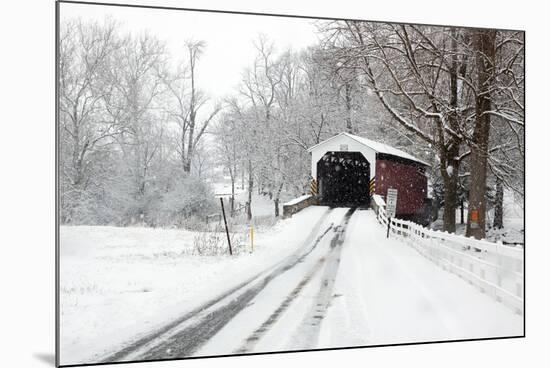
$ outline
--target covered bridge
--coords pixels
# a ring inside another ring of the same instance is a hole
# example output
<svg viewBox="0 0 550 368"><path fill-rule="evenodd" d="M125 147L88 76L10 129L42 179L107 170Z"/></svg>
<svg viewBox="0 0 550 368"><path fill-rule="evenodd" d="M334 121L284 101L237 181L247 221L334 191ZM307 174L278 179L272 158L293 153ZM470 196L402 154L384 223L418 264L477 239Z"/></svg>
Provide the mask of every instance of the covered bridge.
<svg viewBox="0 0 550 368"><path fill-rule="evenodd" d="M424 218L429 211L427 196L427 185L426 168L430 165L407 153L382 143L377 142L358 136L343 132L324 141L308 149L311 155L312 194L318 196L320 204L335 206L368 206L372 195L377 194L385 198L388 188L398 189L398 199L396 213L397 217L414 220L420 222L426 222Z"/></svg>

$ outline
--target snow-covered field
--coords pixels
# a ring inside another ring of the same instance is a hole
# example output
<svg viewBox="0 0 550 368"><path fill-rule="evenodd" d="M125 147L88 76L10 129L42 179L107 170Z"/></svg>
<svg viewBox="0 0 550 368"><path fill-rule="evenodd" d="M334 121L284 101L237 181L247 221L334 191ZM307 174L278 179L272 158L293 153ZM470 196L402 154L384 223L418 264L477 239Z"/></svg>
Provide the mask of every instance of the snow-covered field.
<svg viewBox="0 0 550 368"><path fill-rule="evenodd" d="M196 356L319 348L523 335L523 318L458 277L437 266L404 242L394 238L386 239L385 229L379 225L372 211L312 206L272 227L264 227L255 233L255 252L242 251L232 257L228 255L202 256L192 252L197 232L169 229L61 226L61 284L61 364L97 362L125 347L133 349L121 360L139 357ZM192 317L196 333L207 337L195 346L188 342L196 337L190 330L186 319L141 346L139 340L238 285L246 285ZM193 349L177 353L172 348L188 344ZM219 328L202 335L201 328L209 329L213 320ZM249 299L231 309L231 304L240 300L254 290ZM183 336L179 342L172 336Z"/></svg>
<svg viewBox="0 0 550 368"><path fill-rule="evenodd" d="M192 251L195 233L189 231L145 228L125 228L94 226L62 226L60 233L61 363L68 364L95 361L101 356L119 348L121 343L149 332L274 264L294 250L309 233L303 229L311 229L327 208L317 207L302 212L290 220L282 220L269 230L255 233L255 253L244 252L237 256L196 256Z"/></svg>
<svg viewBox="0 0 550 368"><path fill-rule="evenodd" d="M524 243L524 211L522 203L516 198L510 190L504 192L503 209L503 217L504 225L503 229L495 229L491 228L493 223L494 215L493 209L488 211L486 220L488 228L486 236L486 239L494 242L499 241L522 244ZM460 224L460 208L456 210L457 229L455 233L464 235L466 231L466 224ZM429 227L440 231L443 227L443 209L441 209L437 220L430 225ZM468 207L465 202L464 211L464 221L466 222Z"/></svg>
<svg viewBox="0 0 550 368"><path fill-rule="evenodd" d="M487 235L487 239L493 241L502 241L510 243L515 243L524 244L525 240L524 231L525 227L524 218L524 209L523 204L514 199L513 193L505 190L504 200L503 217L504 225L503 229L490 229ZM492 222L493 216L493 211L490 211L490 219Z"/></svg>

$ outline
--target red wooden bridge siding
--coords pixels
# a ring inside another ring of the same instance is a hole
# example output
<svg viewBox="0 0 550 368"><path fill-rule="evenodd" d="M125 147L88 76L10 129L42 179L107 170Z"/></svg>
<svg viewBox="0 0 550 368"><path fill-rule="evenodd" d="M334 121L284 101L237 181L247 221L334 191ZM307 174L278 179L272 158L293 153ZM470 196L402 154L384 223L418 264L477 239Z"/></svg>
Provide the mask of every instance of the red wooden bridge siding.
<svg viewBox="0 0 550 368"><path fill-rule="evenodd" d="M398 190L398 198L396 211L396 215L403 217L407 217L422 214L424 207L425 199L427 196L427 178L425 174L425 167L414 162L400 159L385 155L378 155L376 162L376 180L375 193L385 198L387 193L387 188L393 188Z"/></svg>

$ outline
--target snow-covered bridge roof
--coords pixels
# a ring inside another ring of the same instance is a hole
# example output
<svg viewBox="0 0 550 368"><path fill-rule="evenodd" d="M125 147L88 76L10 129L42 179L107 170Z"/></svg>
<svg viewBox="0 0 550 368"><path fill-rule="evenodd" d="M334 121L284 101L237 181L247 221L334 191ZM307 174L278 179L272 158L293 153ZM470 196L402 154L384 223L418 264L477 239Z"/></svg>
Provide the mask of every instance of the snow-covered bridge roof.
<svg viewBox="0 0 550 368"><path fill-rule="evenodd" d="M378 142L362 137L344 132L342 132L309 148L307 152L311 152L317 148L329 142L340 137L345 136L352 139L360 144L365 146L379 153L387 154L403 158L409 160L417 162L427 166L431 166L429 164L405 152L390 146L383 143Z"/></svg>

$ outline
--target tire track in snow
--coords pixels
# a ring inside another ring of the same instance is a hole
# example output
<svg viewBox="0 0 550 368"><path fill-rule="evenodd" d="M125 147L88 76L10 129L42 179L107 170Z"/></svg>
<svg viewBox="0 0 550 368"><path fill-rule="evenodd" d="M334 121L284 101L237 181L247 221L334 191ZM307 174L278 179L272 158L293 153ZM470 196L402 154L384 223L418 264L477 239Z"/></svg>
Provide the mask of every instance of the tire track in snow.
<svg viewBox="0 0 550 368"><path fill-rule="evenodd" d="M236 350L235 353L243 353L251 351L260 339L269 329L272 325L278 321L280 315L289 307L292 302L299 294L306 285L312 279L322 266L326 259L324 256L317 261L309 272L291 292L279 306L260 327L255 330L251 336L246 339L242 347Z"/></svg>
<svg viewBox="0 0 550 368"><path fill-rule="evenodd" d="M321 286L313 303L310 309L295 332L291 340L290 347L293 349L311 349L317 346L321 325L333 298L333 294L334 286L340 263L341 252L343 247L347 226L351 217L356 209L352 208L346 215L342 226L334 230L338 233L332 240L330 245L331 250L327 258L327 262L321 280Z"/></svg>
<svg viewBox="0 0 550 368"><path fill-rule="evenodd" d="M222 328L256 296L271 280L292 268L311 253L322 239L333 227L332 222L327 229L319 235L320 228L332 210L328 209L319 219L299 250L289 256L266 271L261 272L253 277L188 313L159 330L132 343L128 346L101 360L102 363L144 360L166 359L180 357L187 357L191 355ZM304 253L304 248L314 241L312 245Z"/></svg>
<svg viewBox="0 0 550 368"><path fill-rule="evenodd" d="M237 314L247 306L266 286L272 279L289 270L304 259L317 245L321 240L331 229L333 225L331 224L316 240L310 250L294 261L263 278L259 284L247 290L227 304L219 308L202 315L199 322L190 326L168 338L168 340L147 351L144 355L142 359L149 360L163 359L177 357L190 356L222 328Z"/></svg>
<svg viewBox="0 0 550 368"><path fill-rule="evenodd" d="M301 336L315 336L315 342L319 332L320 321L319 317L324 315L331 299L332 292L340 258L340 252L344 239L344 233L350 218L355 211L355 207L346 212L341 224L334 228L336 233L331 240L330 245L330 249L327 255L320 258L303 278L273 313L260 325L235 353L244 353L252 351L259 341L279 319L283 312L288 309L294 300L328 260L328 263L323 274L321 288L317 294L315 306L309 312L299 328L298 334Z"/></svg>

